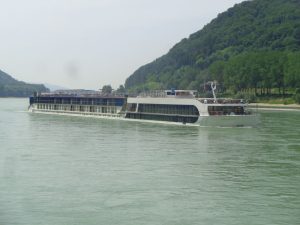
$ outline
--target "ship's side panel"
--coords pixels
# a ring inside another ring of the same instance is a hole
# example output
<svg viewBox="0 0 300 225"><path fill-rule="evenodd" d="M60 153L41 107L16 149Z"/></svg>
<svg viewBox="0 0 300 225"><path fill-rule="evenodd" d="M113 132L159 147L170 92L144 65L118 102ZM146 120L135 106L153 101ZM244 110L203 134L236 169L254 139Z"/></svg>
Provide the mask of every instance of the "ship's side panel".
<svg viewBox="0 0 300 225"><path fill-rule="evenodd" d="M201 104L196 99L182 98L151 98L145 97L143 98L139 97L137 98L128 98L127 103L126 114L126 118L130 119L147 120L161 121L183 123L195 123L198 121L199 115L205 111L203 107L201 110Z"/></svg>
<svg viewBox="0 0 300 225"><path fill-rule="evenodd" d="M127 100L124 98L101 98L73 97L63 97L41 96L36 96L34 97L30 97L30 105L29 110L32 112L61 113L71 114L78 115L78 114L83 115L108 116L117 117L123 117L125 113L122 113L123 106Z"/></svg>
<svg viewBox="0 0 300 225"><path fill-rule="evenodd" d="M211 104L207 104L207 114L206 116L202 115L203 116L199 117L198 123L202 126L208 126L217 127L215 126L224 127L242 127L240 126L249 127L256 127L259 123L259 117L256 113L250 112L246 109L247 104L242 103L232 104L222 104L215 103Z"/></svg>

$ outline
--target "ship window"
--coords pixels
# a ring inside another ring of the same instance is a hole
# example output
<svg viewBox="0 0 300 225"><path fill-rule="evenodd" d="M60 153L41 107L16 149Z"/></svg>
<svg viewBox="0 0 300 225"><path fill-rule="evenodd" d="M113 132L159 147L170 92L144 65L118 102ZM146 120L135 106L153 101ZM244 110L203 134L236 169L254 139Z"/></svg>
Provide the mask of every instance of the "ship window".
<svg viewBox="0 0 300 225"><path fill-rule="evenodd" d="M128 103L127 106L126 110L131 112L135 112L136 110L137 104L133 103ZM140 107L142 105L139 105L139 109Z"/></svg>
<svg viewBox="0 0 300 225"><path fill-rule="evenodd" d="M208 106L208 111L210 115L241 115L245 114L245 112L244 107L240 106Z"/></svg>
<svg viewBox="0 0 300 225"><path fill-rule="evenodd" d="M179 115L199 115L199 113L196 107L192 105L174 105L154 104L139 104L138 112L147 113L165 114L169 114L174 115L174 114Z"/></svg>

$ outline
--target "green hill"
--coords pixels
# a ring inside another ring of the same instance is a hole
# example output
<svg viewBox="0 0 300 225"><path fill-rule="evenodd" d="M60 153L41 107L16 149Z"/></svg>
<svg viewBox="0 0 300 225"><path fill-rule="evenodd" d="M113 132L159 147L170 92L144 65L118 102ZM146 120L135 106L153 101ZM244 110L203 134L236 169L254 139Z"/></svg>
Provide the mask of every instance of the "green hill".
<svg viewBox="0 0 300 225"><path fill-rule="evenodd" d="M16 80L6 73L0 70L0 97L27 97L33 94L33 92L37 91L38 92L45 92L49 90L43 85L41 84L30 84L20 81Z"/></svg>
<svg viewBox="0 0 300 225"><path fill-rule="evenodd" d="M220 14L201 30L180 41L166 54L150 63L139 68L125 82L126 89L133 91L173 88L182 89L199 89L204 82L210 80L217 80L224 91L230 90L234 92L252 90L268 93L275 88L280 92L289 87L300 87L300 0L253 0L240 3Z"/></svg>

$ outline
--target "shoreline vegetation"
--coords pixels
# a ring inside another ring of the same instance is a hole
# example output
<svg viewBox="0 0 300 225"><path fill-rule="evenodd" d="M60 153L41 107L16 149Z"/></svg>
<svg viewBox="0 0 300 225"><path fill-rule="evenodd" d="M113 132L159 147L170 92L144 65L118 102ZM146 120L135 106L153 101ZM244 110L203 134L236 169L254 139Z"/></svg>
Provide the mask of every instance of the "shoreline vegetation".
<svg viewBox="0 0 300 225"><path fill-rule="evenodd" d="M300 111L300 104L279 104L261 103L250 103L249 106L249 108L256 108L260 110L287 110Z"/></svg>
<svg viewBox="0 0 300 225"><path fill-rule="evenodd" d="M35 92L43 92L50 91L42 84L32 84L17 80L7 73L0 70L0 97L25 97L29 96Z"/></svg>

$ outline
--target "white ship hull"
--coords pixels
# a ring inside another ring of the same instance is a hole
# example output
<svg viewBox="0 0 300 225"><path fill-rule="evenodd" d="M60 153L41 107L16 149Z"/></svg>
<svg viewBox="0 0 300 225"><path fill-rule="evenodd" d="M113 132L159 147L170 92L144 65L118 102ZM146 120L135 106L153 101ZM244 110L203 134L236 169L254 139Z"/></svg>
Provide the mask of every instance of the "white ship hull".
<svg viewBox="0 0 300 225"><path fill-rule="evenodd" d="M225 99L198 99L190 96L182 96L182 93L187 93L187 91L183 91L179 96L150 97L146 96L140 97L126 97L90 96L76 96L44 95L31 97L29 111L35 113L57 114L62 115L83 116L100 118L119 119L125 120L175 124L182 125L203 126L226 127L253 127L257 126L259 120L257 114L250 114L246 110L246 104L241 101Z"/></svg>

